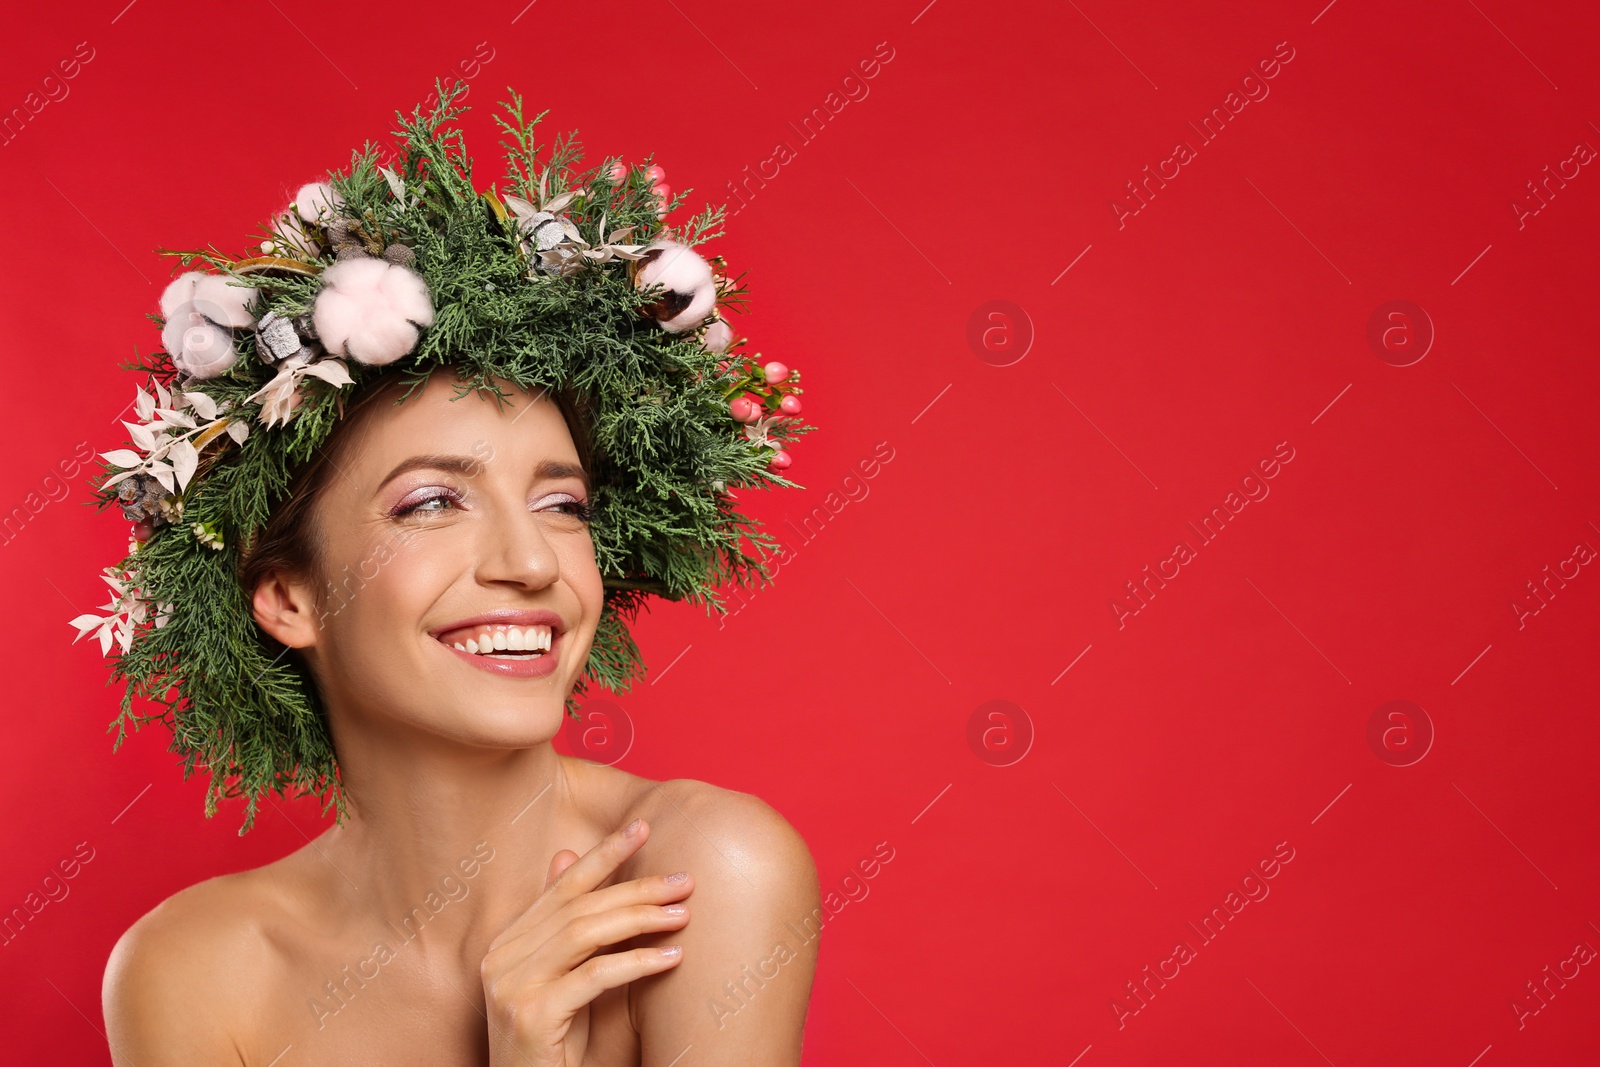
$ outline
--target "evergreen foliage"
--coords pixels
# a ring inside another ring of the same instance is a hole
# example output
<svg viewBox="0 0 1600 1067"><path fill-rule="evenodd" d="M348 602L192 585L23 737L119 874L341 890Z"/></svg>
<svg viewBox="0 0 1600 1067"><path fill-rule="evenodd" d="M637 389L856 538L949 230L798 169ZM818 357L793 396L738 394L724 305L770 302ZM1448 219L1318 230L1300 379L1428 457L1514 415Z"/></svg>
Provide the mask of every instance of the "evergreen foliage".
<svg viewBox="0 0 1600 1067"><path fill-rule="evenodd" d="M561 211L591 248L604 248L620 231L635 248L661 238L695 246L720 236L724 207L708 208L678 227L664 227L660 202L639 166L615 182L614 160L580 173L581 148L571 134L543 146L534 134L546 111L528 119L514 91L498 119L506 161L503 189L479 190L457 120L459 83L439 86L434 108L398 117L400 149L391 170L370 142L327 180L342 202L333 210L374 256L394 243L409 247L434 304L435 320L399 364L410 396L442 367L461 375L460 397L475 390L506 399L495 378L523 387L576 390L592 419L592 532L596 561L606 585L605 606L585 670L566 702L570 714L595 684L623 694L645 670L628 626L653 595L727 611L719 586L765 582L775 541L737 508L733 490L795 485L768 466L775 446L814 429L791 417L772 426L770 447L756 444L730 415L728 402L759 370L736 344L727 354L709 351L692 332L669 334L647 312L660 293L638 288L627 257L590 259L571 272L541 272L502 196L511 195L541 207L571 192ZM157 400L202 392L221 412L216 426L192 437L199 458L192 476L168 500L177 514L107 573L130 591L122 601L132 639L111 657L112 680L127 682L115 728L118 748L129 730L155 721L168 726L185 775L208 771L207 817L223 798L244 798L244 834L267 792L315 794L343 820L347 813L324 708L308 673L259 629L238 576L242 555L284 500L298 473L325 448L352 397L384 368L346 360L351 386L306 376L292 419L266 427L254 396L277 374L255 330L233 330L240 356L224 374L201 381L187 379L164 351L126 366L146 374ZM271 255L161 250L260 290L256 311L307 321L333 253L316 242L287 247L281 227L259 236L278 245ZM107 461L94 485L99 509L119 503L118 486L102 484L129 465ZM744 288L733 284L719 302L739 303ZM135 697L153 703L155 711L135 709Z"/></svg>

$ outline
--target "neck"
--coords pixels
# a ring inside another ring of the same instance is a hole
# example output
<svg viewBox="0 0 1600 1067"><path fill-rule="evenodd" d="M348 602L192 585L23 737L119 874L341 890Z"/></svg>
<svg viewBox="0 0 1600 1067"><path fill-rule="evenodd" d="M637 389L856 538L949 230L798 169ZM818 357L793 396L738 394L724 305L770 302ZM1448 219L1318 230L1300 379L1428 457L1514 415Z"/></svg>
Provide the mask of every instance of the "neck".
<svg viewBox="0 0 1600 1067"><path fill-rule="evenodd" d="M483 947L542 892L552 856L565 847L582 854L608 832L616 801L599 788L586 764L557 754L548 740L527 748L490 749L397 729L392 724L341 747L341 777L346 789L351 818L313 842L324 868L319 882L349 901L358 922L379 932L387 925L402 941L424 944L443 954Z"/></svg>

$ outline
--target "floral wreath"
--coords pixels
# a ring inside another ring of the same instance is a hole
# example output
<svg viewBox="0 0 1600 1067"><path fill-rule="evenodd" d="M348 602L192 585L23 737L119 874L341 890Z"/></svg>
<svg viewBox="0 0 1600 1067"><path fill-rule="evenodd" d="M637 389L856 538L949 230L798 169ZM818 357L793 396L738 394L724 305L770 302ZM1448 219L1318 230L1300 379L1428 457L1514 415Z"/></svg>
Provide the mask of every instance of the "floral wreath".
<svg viewBox="0 0 1600 1067"><path fill-rule="evenodd" d="M706 261L692 248L722 234L723 205L669 228L663 220L677 206L659 166L629 167L616 158L581 174L575 134L541 147L517 93L501 104L508 193L477 191L456 119L464 83L455 81L428 114L397 115L402 142L392 170L370 141L344 170L303 187L247 255L157 250L211 267L176 276L160 297L161 350L122 366L148 375L133 401L139 422L125 422L132 446L108 451L94 489L99 510L115 504L134 525L126 558L102 574L114 595L102 612L73 618L78 640L93 632L125 687L113 750L146 722L167 724L187 778L200 766L211 774L204 810L211 817L222 798L244 797L246 833L267 791L314 793L343 820L347 810L324 712L308 673L256 625L238 568L299 473L328 439L360 384L393 367L412 391L447 364L472 388L506 397L492 378L578 395L591 422L591 533L605 588L604 606L588 661L565 706L573 716L591 682L624 693L645 668L628 626L651 595L727 612L717 586L770 581L766 560L778 543L736 508L733 490L787 485L788 442L816 428L799 421L799 372L749 353L729 321L747 291L719 256ZM152 714L134 712L135 695L159 705Z"/></svg>

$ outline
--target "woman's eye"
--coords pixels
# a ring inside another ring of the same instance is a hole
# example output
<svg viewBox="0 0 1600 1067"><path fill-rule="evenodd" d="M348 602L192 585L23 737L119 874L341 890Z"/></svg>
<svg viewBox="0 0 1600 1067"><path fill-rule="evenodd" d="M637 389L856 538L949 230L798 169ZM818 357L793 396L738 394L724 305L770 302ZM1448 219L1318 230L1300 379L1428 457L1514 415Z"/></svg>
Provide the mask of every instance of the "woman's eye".
<svg viewBox="0 0 1600 1067"><path fill-rule="evenodd" d="M453 508L457 503L454 494L446 491L437 493L412 502L399 505L391 514L397 517L407 515L420 511L429 512L437 512L447 510L445 507L432 505L449 505Z"/></svg>
<svg viewBox="0 0 1600 1067"><path fill-rule="evenodd" d="M563 500L555 500L537 510L544 511L556 510L574 517L585 523L590 522L592 510L590 505L584 501L569 497Z"/></svg>

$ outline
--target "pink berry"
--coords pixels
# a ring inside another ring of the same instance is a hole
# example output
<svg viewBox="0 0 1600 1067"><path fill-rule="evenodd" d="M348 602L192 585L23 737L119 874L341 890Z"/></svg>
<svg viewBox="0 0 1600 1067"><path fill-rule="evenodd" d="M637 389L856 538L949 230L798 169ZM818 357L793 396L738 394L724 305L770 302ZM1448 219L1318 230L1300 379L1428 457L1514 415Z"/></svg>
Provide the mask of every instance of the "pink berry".
<svg viewBox="0 0 1600 1067"><path fill-rule="evenodd" d="M664 201L670 200L670 187L664 183L658 182L652 186L652 192Z"/></svg>
<svg viewBox="0 0 1600 1067"><path fill-rule="evenodd" d="M147 521L141 521L134 524L132 528L132 534L133 538L141 543L147 542L153 534L154 529L153 524Z"/></svg>
<svg viewBox="0 0 1600 1067"><path fill-rule="evenodd" d="M798 397L792 395L788 395L783 397L780 403L780 408L783 413L789 415L796 415L800 413L802 405Z"/></svg>
<svg viewBox="0 0 1600 1067"><path fill-rule="evenodd" d="M644 171L646 178L653 183L659 183L663 181L665 176L664 169L658 165L652 165Z"/></svg>
<svg viewBox="0 0 1600 1067"><path fill-rule="evenodd" d="M756 417L758 409L747 397L741 396L731 401L729 405L730 414L737 422L748 423Z"/></svg>
<svg viewBox="0 0 1600 1067"><path fill-rule="evenodd" d="M769 467L775 470L782 470L788 468L792 462L792 457L790 453L785 450L779 449L774 454L769 461Z"/></svg>
<svg viewBox="0 0 1600 1067"><path fill-rule="evenodd" d="M619 184L626 178L628 171L627 166L620 161L616 161L611 164L609 172L609 177L613 184Z"/></svg>
<svg viewBox="0 0 1600 1067"><path fill-rule="evenodd" d="M787 379L790 372L788 367L780 362L773 361L765 364L764 369L766 381L770 384L776 384Z"/></svg>

